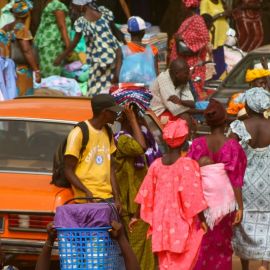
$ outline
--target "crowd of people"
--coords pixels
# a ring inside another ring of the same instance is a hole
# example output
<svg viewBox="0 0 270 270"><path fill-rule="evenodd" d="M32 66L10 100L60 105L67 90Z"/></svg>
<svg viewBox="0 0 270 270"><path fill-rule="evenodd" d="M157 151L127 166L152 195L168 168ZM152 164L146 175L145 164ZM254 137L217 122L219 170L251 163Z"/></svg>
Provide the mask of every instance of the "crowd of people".
<svg viewBox="0 0 270 270"><path fill-rule="evenodd" d="M33 94L33 88L54 89L61 91L65 88L69 95L79 94L91 97L92 118L85 121L90 139L83 148L83 130L77 125L68 136L64 156L64 174L71 186L75 197L98 197L115 204L121 218L121 224L113 221L111 234L118 242L123 254L127 270L167 270L205 270L214 269L231 270L233 251L241 260L243 270L249 270L249 260L260 260L260 270L268 270L270 258L270 229L269 130L270 89L268 63L262 63L264 68L247 70L246 80L251 86L246 92L234 95L228 105L227 112L222 104L212 98L206 105L203 116L210 129L210 134L193 140L196 129L196 122L192 116L198 112L196 104L208 97L202 86L212 71L210 78L219 78L236 64L244 54L268 42L269 8L268 1L172 0L163 6L167 11L158 23L157 13L162 4L157 0L155 12L152 1L117 1L73 0L68 3L58 0L37 1L25 0L12 0L1 11L5 18L0 20L0 89L1 99L11 99L18 95ZM168 68L159 73L158 48L143 43L143 38L149 26L148 21L160 24L162 30L168 32ZM152 110L163 126L162 136L167 149L160 149L144 117L148 109ZM38 260L36 270L49 270L51 252L56 236L55 231L50 225L48 239ZM116 25L114 15L119 22L125 18L130 39L128 43L124 35ZM236 37L239 48L236 62L227 62L228 54L234 53ZM201 63L208 60L215 62L214 70ZM110 127L117 120L119 129L114 135ZM40 22L32 12L40 9Z"/></svg>
<svg viewBox="0 0 270 270"><path fill-rule="evenodd" d="M132 1L116 1L77 0L63 1L57 0L43 1L21 0L11 0L1 9L0 34L0 43L1 67L5 66L1 72L1 99L13 98L19 95L34 94L34 89L43 88L58 90L66 95L83 95L91 97L100 93L107 93L112 85L119 82L136 82L151 85L159 72L158 61L159 57L157 48L152 45L152 50L141 41L151 22L160 26L160 30L168 33L168 64L179 57L184 58L193 70L191 76L197 99L204 100L207 96L207 92L203 91L204 80L223 78L228 71L248 52L268 42L269 6L266 1L233 1L211 0L196 0L170 1L166 4L159 1L155 4L150 1L144 1L143 5ZM128 22L128 30L132 41L128 43L116 22L126 23L131 15L137 15ZM199 64L206 60L213 61L216 67ZM165 14L157 19L161 9L166 10ZM6 76L10 78L9 83L5 82ZM142 64L144 58L146 63Z"/></svg>

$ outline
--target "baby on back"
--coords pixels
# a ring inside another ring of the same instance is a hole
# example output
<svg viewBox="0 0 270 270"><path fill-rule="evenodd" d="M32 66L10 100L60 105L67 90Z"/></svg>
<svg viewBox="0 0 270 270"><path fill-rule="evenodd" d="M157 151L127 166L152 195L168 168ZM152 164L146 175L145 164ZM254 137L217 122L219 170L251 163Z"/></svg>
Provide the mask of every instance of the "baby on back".
<svg viewBox="0 0 270 270"><path fill-rule="evenodd" d="M237 203L236 202L234 192L231 183L227 174L224 167L224 163L216 163L209 157L203 155L198 162L200 167L202 180L203 193L208 206L204 213L205 218L208 225L211 229L222 220L223 217L232 212L236 210Z"/></svg>
<svg viewBox="0 0 270 270"><path fill-rule="evenodd" d="M214 164L214 161L210 158L206 156L204 156L200 158L198 162L200 167L201 167Z"/></svg>

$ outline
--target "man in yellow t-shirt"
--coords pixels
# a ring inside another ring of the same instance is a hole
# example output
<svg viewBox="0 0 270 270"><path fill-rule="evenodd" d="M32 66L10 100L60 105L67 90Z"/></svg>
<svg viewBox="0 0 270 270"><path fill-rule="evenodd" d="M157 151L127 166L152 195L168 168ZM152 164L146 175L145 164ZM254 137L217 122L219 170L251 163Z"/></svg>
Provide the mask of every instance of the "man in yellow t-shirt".
<svg viewBox="0 0 270 270"><path fill-rule="evenodd" d="M89 139L85 149L80 156L83 135L81 130L78 126L72 130L68 136L65 154L65 173L67 180L71 183L74 193L74 197L98 197L104 199L110 199L114 198L116 205L118 202L118 188L115 179L115 175L111 163L111 155L116 149L113 138L112 139L105 126L108 124L113 124L117 117L117 113L122 111L122 107L118 106L112 96L108 94L101 94L93 97L91 101L93 114L93 119L85 121L87 124L89 132Z"/></svg>

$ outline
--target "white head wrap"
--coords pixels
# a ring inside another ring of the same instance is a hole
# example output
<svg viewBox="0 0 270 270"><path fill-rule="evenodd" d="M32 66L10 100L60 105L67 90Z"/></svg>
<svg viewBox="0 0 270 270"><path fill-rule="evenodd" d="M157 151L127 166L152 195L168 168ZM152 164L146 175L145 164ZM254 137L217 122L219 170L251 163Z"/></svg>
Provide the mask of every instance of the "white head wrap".
<svg viewBox="0 0 270 270"><path fill-rule="evenodd" d="M72 3L76 5L80 5L83 6L91 3L95 1L93 0L72 0Z"/></svg>
<svg viewBox="0 0 270 270"><path fill-rule="evenodd" d="M242 103L246 103L251 110L258 113L262 113L266 110L270 108L270 93L263 88L259 87L256 87L249 90L237 97L235 101L238 102Z"/></svg>

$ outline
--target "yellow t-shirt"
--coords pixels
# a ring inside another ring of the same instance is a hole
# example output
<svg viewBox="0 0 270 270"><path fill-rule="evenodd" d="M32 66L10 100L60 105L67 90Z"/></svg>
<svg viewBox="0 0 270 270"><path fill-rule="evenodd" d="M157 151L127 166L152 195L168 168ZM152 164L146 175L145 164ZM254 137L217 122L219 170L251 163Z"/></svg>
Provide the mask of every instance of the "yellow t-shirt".
<svg viewBox="0 0 270 270"><path fill-rule="evenodd" d="M69 155L74 156L78 159L78 163L75 172L77 176L86 187L92 192L94 197L99 197L105 199L112 198L112 188L110 180L110 170L111 154L116 151L116 149L113 138L110 143L107 130L104 127L102 130L98 130L91 126L91 124L87 121L89 132L89 140L83 153L80 157L80 152L82 144L82 133L81 128L77 127L72 130L68 136L66 150L64 155ZM84 197L85 193L79 190L72 186L74 193L74 197Z"/></svg>
<svg viewBox="0 0 270 270"><path fill-rule="evenodd" d="M214 40L212 40L214 50L215 49L219 47L224 45L227 38L226 34L229 28L229 25L225 17L221 17L214 21L215 31ZM200 5L200 14L202 15L206 13L210 14L212 17L220 13L223 13L224 11L223 5L221 0L219 0L218 4L214 4L211 0L201 0Z"/></svg>

